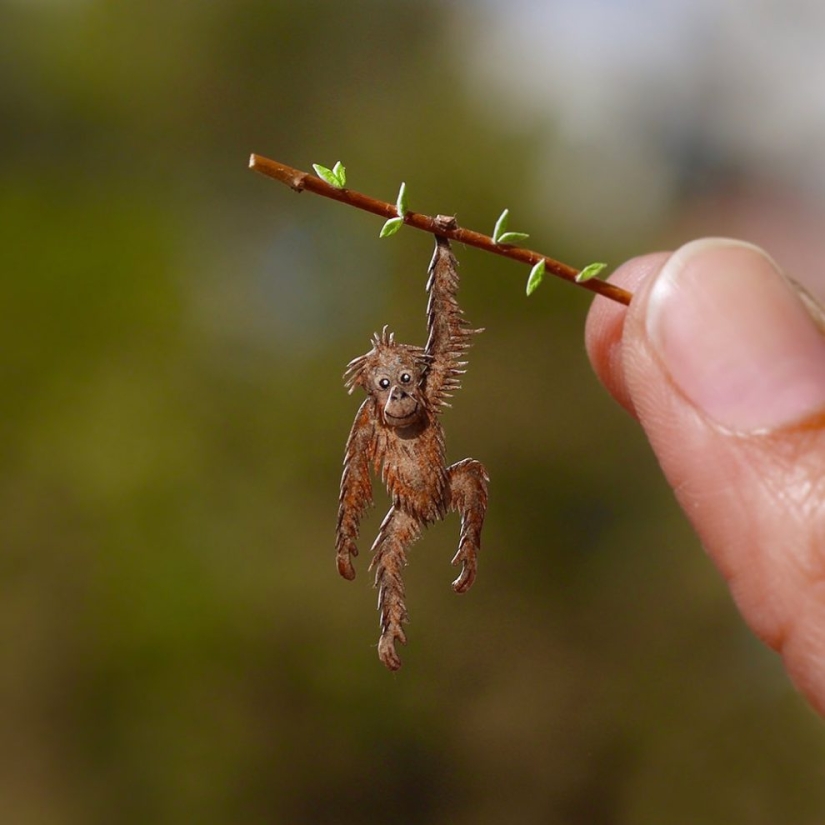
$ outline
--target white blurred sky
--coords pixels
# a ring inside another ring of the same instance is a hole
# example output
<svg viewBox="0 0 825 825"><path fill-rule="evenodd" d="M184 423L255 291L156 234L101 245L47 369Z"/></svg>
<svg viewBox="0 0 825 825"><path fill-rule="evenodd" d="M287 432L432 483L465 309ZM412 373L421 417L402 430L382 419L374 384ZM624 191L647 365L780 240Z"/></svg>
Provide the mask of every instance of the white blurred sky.
<svg viewBox="0 0 825 825"><path fill-rule="evenodd" d="M564 169L555 168L550 151L537 181L537 191L551 191L562 172L576 180L576 195L567 210L592 211L595 196L612 212L615 232L636 229L663 209L694 166L706 166L783 182L825 199L825 1L812 0L602 0L480 0L460 25L467 84L500 123L510 117L516 129L546 124L553 141L564 140ZM627 192L634 192L633 204L628 204Z"/></svg>

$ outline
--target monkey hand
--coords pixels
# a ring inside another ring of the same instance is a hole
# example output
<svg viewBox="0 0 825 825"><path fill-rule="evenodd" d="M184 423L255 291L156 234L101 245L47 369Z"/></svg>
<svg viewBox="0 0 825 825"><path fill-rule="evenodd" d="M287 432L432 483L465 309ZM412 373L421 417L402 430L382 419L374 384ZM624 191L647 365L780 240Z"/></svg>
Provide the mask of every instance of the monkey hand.
<svg viewBox="0 0 825 825"><path fill-rule="evenodd" d="M358 555L358 550L354 541L347 539L343 539L338 544L336 556L336 562L338 571L341 576L348 580L354 580L356 573L352 560L352 558Z"/></svg>

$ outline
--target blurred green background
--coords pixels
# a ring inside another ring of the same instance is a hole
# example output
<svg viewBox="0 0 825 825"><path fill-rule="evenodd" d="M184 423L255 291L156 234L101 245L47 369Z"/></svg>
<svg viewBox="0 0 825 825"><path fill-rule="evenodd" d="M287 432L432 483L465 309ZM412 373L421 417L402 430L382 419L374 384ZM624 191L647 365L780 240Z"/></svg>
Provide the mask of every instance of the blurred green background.
<svg viewBox="0 0 825 825"><path fill-rule="evenodd" d="M764 3L742 19L707 2L402 2L0 0L0 457L0 823L221 823L645 824L818 822L825 803L825 751L821 724L788 684L778 661L745 631L719 578L678 511L639 430L595 382L581 344L589 294L556 281L525 299L526 267L461 247L462 301L470 321L488 330L476 342L462 392L445 416L449 457L483 459L493 479L480 578L466 598L450 592L458 519L433 526L412 552L407 582L411 622L402 671L388 674L376 658L377 620L366 554L387 503L382 490L364 526L358 577L348 584L334 573L333 540L342 449L358 402L342 389L341 371L385 322L405 341L424 344L425 275L431 239L410 229L379 243L380 220L283 187L246 170L251 151L303 168L343 160L353 188L392 201L403 178L416 211L454 213L465 226L488 232L505 205L533 247L577 266L678 244L701 232L736 232L802 263L796 217L822 209L808 124L772 118L803 86L787 85L775 39L825 35L813 3ZM824 78L823 66L786 62L810 82ZM770 56L771 88L745 70Z"/></svg>

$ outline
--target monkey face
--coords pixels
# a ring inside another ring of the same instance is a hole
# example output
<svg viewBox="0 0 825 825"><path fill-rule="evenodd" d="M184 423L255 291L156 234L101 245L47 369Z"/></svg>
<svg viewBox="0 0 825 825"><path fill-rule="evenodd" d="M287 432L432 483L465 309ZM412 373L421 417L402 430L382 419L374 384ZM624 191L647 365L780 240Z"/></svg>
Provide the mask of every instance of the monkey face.
<svg viewBox="0 0 825 825"><path fill-rule="evenodd" d="M410 354L397 350L382 353L373 367L369 379L369 391L378 401L384 423L390 427L401 428L409 426L419 420L424 411L420 395L421 366Z"/></svg>
<svg viewBox="0 0 825 825"><path fill-rule="evenodd" d="M376 333L373 337L373 347L367 354L351 360L345 373L345 383L350 393L356 387L361 387L376 401L381 421L384 425L394 428L406 428L421 421L426 416L427 402L423 380L430 363L424 349L420 347L396 343L392 334L384 327L380 335Z"/></svg>

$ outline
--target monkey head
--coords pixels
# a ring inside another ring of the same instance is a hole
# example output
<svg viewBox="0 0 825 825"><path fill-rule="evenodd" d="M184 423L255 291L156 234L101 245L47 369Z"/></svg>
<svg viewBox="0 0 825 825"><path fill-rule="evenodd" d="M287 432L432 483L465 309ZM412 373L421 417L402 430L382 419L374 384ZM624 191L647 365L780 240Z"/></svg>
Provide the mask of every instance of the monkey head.
<svg viewBox="0 0 825 825"><path fill-rule="evenodd" d="M390 427L402 428L417 423L423 412L423 406L419 391L421 378L420 364L411 353L398 347L393 350L378 352L374 363L369 371L366 389L377 401L383 422Z"/></svg>
<svg viewBox="0 0 825 825"><path fill-rule="evenodd" d="M392 333L388 334L385 326L380 336L376 333L372 339L373 347L369 352L349 363L345 376L346 384L350 394L356 386L363 387L366 392L375 399L383 424L395 428L405 428L418 422L425 413L426 401L422 386L427 363L421 347L396 343Z"/></svg>

